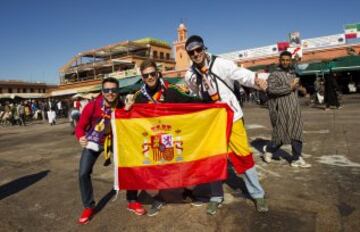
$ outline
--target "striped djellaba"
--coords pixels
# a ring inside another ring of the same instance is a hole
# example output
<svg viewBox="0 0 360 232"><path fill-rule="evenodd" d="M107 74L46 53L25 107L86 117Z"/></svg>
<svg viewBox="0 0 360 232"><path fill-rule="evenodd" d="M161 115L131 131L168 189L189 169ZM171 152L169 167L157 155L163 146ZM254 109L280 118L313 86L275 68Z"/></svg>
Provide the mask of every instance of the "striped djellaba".
<svg viewBox="0 0 360 232"><path fill-rule="evenodd" d="M279 68L279 69L271 74L268 79L268 90L269 99L268 104L271 123L273 127L272 137L272 141L277 144L290 144L292 139L293 140L303 141L303 123L302 119L300 106L299 101L297 95L297 91L292 91L290 84L296 77L292 71L286 71Z"/></svg>

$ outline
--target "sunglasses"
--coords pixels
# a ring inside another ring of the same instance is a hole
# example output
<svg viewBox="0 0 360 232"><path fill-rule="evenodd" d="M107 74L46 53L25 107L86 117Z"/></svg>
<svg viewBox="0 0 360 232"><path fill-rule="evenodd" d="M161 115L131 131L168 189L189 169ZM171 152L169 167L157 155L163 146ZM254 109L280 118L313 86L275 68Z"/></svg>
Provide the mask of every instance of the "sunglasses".
<svg viewBox="0 0 360 232"><path fill-rule="evenodd" d="M203 50L203 48L201 47L199 47L190 51L188 51L188 53L191 57L192 56L195 54L195 50L197 53L201 53Z"/></svg>
<svg viewBox="0 0 360 232"><path fill-rule="evenodd" d="M102 92L105 93L118 93L118 88L106 88L102 89Z"/></svg>
<svg viewBox="0 0 360 232"><path fill-rule="evenodd" d="M153 72L145 74L142 74L142 77L145 79L147 79L149 76L156 77L157 73L156 71Z"/></svg>

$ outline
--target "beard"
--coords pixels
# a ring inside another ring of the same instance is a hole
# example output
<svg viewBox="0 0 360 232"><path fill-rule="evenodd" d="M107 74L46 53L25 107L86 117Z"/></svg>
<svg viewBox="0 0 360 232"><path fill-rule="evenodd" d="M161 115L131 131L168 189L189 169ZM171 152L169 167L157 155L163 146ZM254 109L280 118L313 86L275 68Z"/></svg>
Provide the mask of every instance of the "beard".
<svg viewBox="0 0 360 232"><path fill-rule="evenodd" d="M111 106L115 106L117 102L118 97L117 97L112 100L110 100L104 97L104 99L107 105Z"/></svg>
<svg viewBox="0 0 360 232"><path fill-rule="evenodd" d="M291 70L291 66L289 65L285 67L281 65L280 66L280 67L282 70L287 71Z"/></svg>

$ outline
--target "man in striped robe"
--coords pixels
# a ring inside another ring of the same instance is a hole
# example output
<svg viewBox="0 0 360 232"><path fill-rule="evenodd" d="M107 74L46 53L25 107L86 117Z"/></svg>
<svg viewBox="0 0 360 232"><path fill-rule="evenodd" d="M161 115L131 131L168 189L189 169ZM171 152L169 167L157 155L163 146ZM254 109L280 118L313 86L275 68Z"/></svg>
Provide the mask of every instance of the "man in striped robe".
<svg viewBox="0 0 360 232"><path fill-rule="evenodd" d="M271 142L267 145L263 147L264 156L263 157L265 162L270 163L272 159L272 154L278 150L283 144L291 144L293 157L292 156L291 167L300 167L307 168L312 166L305 162L301 155L303 139L303 124L300 106L297 95L297 90L299 86L299 78L297 78L291 67L291 52L285 51L280 54L279 62L280 62L279 68L270 75L268 79L268 86L267 93L269 97L268 105L271 123L273 127L272 138Z"/></svg>

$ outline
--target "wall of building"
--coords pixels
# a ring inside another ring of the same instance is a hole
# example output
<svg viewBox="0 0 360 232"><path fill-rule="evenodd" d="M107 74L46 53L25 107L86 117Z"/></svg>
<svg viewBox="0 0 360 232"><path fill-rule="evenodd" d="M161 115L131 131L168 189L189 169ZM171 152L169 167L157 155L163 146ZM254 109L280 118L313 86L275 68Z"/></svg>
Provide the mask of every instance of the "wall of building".
<svg viewBox="0 0 360 232"><path fill-rule="evenodd" d="M0 83L0 94L3 93L47 93L49 89L53 87L54 86L49 86L42 83L41 84L31 83L11 81L3 81L1 82Z"/></svg>

